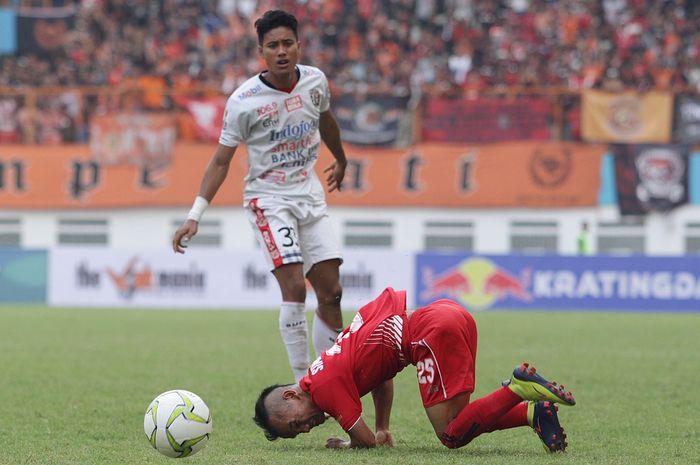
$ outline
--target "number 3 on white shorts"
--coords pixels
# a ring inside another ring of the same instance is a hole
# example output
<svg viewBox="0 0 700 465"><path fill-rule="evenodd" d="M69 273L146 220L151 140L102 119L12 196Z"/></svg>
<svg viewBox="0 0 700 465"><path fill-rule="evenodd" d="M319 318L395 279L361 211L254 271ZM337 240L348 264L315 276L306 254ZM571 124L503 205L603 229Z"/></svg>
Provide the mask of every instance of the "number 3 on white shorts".
<svg viewBox="0 0 700 465"><path fill-rule="evenodd" d="M434 360L431 358L425 358L416 364L417 371L417 375L419 384L430 384L433 382L435 373L434 366Z"/></svg>

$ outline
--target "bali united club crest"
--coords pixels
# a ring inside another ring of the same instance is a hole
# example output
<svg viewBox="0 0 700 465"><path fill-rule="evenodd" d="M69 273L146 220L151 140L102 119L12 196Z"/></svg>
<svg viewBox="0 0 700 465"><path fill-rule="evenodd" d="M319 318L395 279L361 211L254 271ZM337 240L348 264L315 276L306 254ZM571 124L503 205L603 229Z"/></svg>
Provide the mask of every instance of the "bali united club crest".
<svg viewBox="0 0 700 465"><path fill-rule="evenodd" d="M318 88L314 88L309 91L311 101L315 107L319 107L320 106L321 98L321 92Z"/></svg>

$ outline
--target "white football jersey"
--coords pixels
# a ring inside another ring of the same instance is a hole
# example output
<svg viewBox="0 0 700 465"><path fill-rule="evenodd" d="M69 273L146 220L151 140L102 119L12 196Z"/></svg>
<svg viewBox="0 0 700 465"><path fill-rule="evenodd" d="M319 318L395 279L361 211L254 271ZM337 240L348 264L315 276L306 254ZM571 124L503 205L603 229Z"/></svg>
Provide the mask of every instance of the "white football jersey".
<svg viewBox="0 0 700 465"><path fill-rule="evenodd" d="M321 141L319 126L320 114L330 108L330 93L327 79L322 71L315 67L298 65L299 79L294 89L289 93L272 88L257 75L248 80L232 93L227 102L219 143L232 148L244 143L247 149L249 170L245 178L244 205L254 198L265 196L275 196L317 204L325 203L323 188L314 168L318 158Z"/></svg>

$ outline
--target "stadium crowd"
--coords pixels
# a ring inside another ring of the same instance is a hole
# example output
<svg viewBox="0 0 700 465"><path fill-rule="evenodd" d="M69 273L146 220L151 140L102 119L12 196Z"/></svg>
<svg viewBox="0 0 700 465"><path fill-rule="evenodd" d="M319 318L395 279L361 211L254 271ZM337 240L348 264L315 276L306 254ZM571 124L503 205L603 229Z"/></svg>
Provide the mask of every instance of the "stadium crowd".
<svg viewBox="0 0 700 465"><path fill-rule="evenodd" d="M442 95L476 97L487 89L506 86L553 87L575 90L592 87L645 89L700 90L700 3L692 0L256 0L94 0L58 1L52 3L75 8L76 14L63 46L49 55L30 54L0 55L0 88L24 87L119 86L133 84L144 92L136 104L151 110L173 108L171 94L186 94L203 89L226 95L261 67L252 23L268 8L283 8L295 14L303 26L301 34L303 61L325 70L336 91ZM69 93L32 113L16 115L22 125L49 115L59 128L50 137L81 140L84 136L77 95ZM25 6L33 2L3 1L3 6ZM92 107L108 104L94 100Z"/></svg>

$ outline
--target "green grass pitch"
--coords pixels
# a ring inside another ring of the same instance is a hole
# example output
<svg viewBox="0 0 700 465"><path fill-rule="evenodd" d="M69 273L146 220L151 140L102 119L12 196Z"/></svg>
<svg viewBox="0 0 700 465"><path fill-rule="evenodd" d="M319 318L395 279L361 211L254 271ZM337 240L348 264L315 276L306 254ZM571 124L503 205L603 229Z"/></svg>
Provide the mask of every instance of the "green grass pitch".
<svg viewBox="0 0 700 465"><path fill-rule="evenodd" d="M277 331L277 312L136 310L132 309L53 309L25 306L2 306L0 312L0 464L113 465L174 463L151 448L143 432L143 415L148 404L159 392L180 387L201 395L211 410L215 428L209 444L195 456L182 460L190 464L402 464L700 464L700 427L698 401L700 393L700 314L680 314L532 312L476 312L479 334L476 398L497 388L519 361L530 360L543 375L561 382L575 393L578 405L560 408L560 418L569 435L569 452L548 456L532 429L522 428L483 435L462 449L446 450L434 436L421 405L412 366L397 376L392 428L396 444L393 449L334 451L323 449L326 438L344 434L333 420L294 440L267 441L251 420L254 402L262 386L292 379ZM373 425L371 399L366 398L365 419Z"/></svg>

